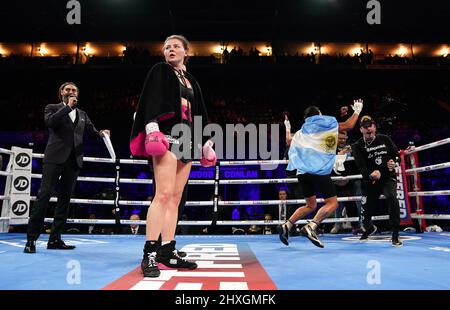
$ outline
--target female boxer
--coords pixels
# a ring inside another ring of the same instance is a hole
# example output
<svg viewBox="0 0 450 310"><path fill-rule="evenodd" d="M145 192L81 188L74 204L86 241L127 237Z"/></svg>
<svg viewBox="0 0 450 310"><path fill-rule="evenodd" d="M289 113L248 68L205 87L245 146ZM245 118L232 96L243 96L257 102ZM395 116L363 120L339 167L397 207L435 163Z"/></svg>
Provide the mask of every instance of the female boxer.
<svg viewBox="0 0 450 310"><path fill-rule="evenodd" d="M145 277L157 277L161 274L157 263L174 268L184 268L193 269L197 268L197 264L186 260L179 256L175 246L175 232L177 221L178 206L191 169L193 149L192 145L194 120L201 120L203 125L207 125L207 114L200 87L194 77L186 71L185 64L188 58L189 44L188 40L180 35L171 35L164 42L163 50L165 62L159 63L153 66L147 76L139 101L133 125L130 143L131 153L135 156L143 156L149 158L153 167L156 190L155 196L151 204L147 215L146 240L141 268ZM202 153L201 164L206 167L215 165L216 157L211 140L207 140L203 146L198 145ZM157 238L162 234L162 244L158 247Z"/></svg>

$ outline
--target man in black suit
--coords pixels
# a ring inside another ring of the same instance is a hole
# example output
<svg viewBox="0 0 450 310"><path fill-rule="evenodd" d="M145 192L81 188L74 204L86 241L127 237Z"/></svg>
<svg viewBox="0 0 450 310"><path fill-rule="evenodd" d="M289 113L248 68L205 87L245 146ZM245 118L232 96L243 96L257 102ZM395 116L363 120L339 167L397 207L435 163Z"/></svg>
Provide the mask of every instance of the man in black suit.
<svg viewBox="0 0 450 310"><path fill-rule="evenodd" d="M79 172L83 164L83 137L85 130L102 138L105 134L110 135L109 130L98 131L93 125L86 112L77 108L78 88L73 82L66 82L59 87L60 104L50 104L45 107L45 123L49 130L49 137L44 156L41 185L36 200L30 213L27 236L27 241L24 251L26 253L35 253L35 246L43 227L46 212L52 191L59 179L60 188L51 232L46 249L74 249L76 246L66 245L60 238L67 219L70 200Z"/></svg>
<svg viewBox="0 0 450 310"><path fill-rule="evenodd" d="M141 235L145 235L145 226L136 225L132 224L127 226L123 229L123 234ZM140 220L140 216L138 214L134 214L130 216L130 220L136 220L136 221Z"/></svg>

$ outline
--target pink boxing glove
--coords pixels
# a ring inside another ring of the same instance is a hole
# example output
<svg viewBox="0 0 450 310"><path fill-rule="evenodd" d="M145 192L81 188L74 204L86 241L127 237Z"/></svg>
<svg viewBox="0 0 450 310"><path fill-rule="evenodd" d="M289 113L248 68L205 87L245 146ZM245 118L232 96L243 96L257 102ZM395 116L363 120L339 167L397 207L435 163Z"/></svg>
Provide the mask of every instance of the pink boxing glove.
<svg viewBox="0 0 450 310"><path fill-rule="evenodd" d="M146 125L146 130L147 134L145 140L145 148L147 155L151 156L158 155L164 155L169 148L169 143L167 139L163 133L159 131L159 127L158 124L153 122Z"/></svg>
<svg viewBox="0 0 450 310"><path fill-rule="evenodd" d="M204 167L208 167L215 166L217 161L217 157L215 152L213 148L211 147L215 144L210 140L208 140L202 148L200 144L198 146L202 153L202 157L200 161L201 165Z"/></svg>

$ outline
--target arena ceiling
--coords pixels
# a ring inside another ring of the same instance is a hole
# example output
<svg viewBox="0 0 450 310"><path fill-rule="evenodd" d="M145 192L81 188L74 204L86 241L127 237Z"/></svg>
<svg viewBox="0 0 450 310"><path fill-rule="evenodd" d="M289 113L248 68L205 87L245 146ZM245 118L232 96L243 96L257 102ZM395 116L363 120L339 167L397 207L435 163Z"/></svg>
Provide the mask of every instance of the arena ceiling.
<svg viewBox="0 0 450 310"><path fill-rule="evenodd" d="M169 34L182 33L192 40L203 41L211 40L218 41L236 40L263 41L292 40L301 41L418 42L448 42L450 37L450 29L448 22L450 15L450 1L438 0L419 1L405 0L378 0L381 4L381 25L369 25L366 21L368 0L276 0L272 1L237 0L159 0L78 0L81 4L81 25L68 25L66 21L68 0L41 0L39 1L3 1L0 5L0 42L65 41L147 41L160 40Z"/></svg>

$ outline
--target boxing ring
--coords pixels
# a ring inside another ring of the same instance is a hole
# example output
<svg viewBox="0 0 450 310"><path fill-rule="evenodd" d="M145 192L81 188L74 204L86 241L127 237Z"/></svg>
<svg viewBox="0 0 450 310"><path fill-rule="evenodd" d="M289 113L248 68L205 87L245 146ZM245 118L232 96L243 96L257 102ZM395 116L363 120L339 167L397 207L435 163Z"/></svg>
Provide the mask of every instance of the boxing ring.
<svg viewBox="0 0 450 310"><path fill-rule="evenodd" d="M73 251L53 251L44 249L49 235L43 234L37 243L37 253L32 255L22 254L27 236L17 233L0 233L0 289L117 289L150 290L236 290L365 289L369 290L386 289L450 289L450 232L432 232L418 233L409 231L399 234L405 246L398 248L390 246L390 234L375 235L369 241L361 242L358 237L350 234L323 234L320 239L326 244L324 249L314 247L306 238L293 236L288 247L283 245L276 234L268 235L180 235L176 237L179 250L187 252L187 259L196 261L200 268L193 271L163 270L159 278L142 278L139 267L145 235L64 235L63 239L78 247ZM220 179L220 169L227 166L288 164L286 160L266 161L218 161L213 179L189 180L188 185L209 187L214 198L210 201L187 201L186 206L199 206L213 209L212 219L204 221L180 221L178 225L204 226L217 225L238 226L259 225L268 226L279 225L282 221L253 220L249 221L225 220L218 218L218 207L263 205L276 207L280 204L297 205L304 203L304 199L272 200L221 201L219 197L222 185L297 183L297 179ZM398 190L403 185L402 193L405 204L406 219L402 219L411 227L413 219L417 221L419 230L425 230L427 220L450 220L450 214L424 214L422 196L450 195L450 190L422 191L420 180L428 171L450 168L450 162L440 163L418 168L417 153L450 143L450 138L424 145L401 150L402 165L397 167L398 176ZM114 184L115 200L106 200L73 198L70 203L107 205L116 207L116 219L68 219L67 223L94 225L145 225L145 221L136 221L120 219L121 206L135 206L148 207L149 201L120 200L121 184L151 184L153 180L143 179L121 178L121 171L128 165L149 165L145 160L84 157L84 161L113 166L114 177L79 177L78 182L101 182ZM4 203L0 220L3 226L25 224L28 217L11 217L11 195L7 192L17 183L13 181L17 150L0 149L0 153L10 157L6 170L0 172L0 179L6 179L5 192L0 198ZM359 222L359 217L346 218L328 218L323 223L350 222ZM334 176L333 180L360 180L362 175ZM362 196L339 197L337 201L360 201ZM387 220L388 215L380 215L373 220ZM41 174L31 173L29 178L40 179ZM31 154L32 158L42 158L43 154ZM52 218L45 218L46 223L52 223ZM307 220L300 220L296 224L305 224Z"/></svg>

